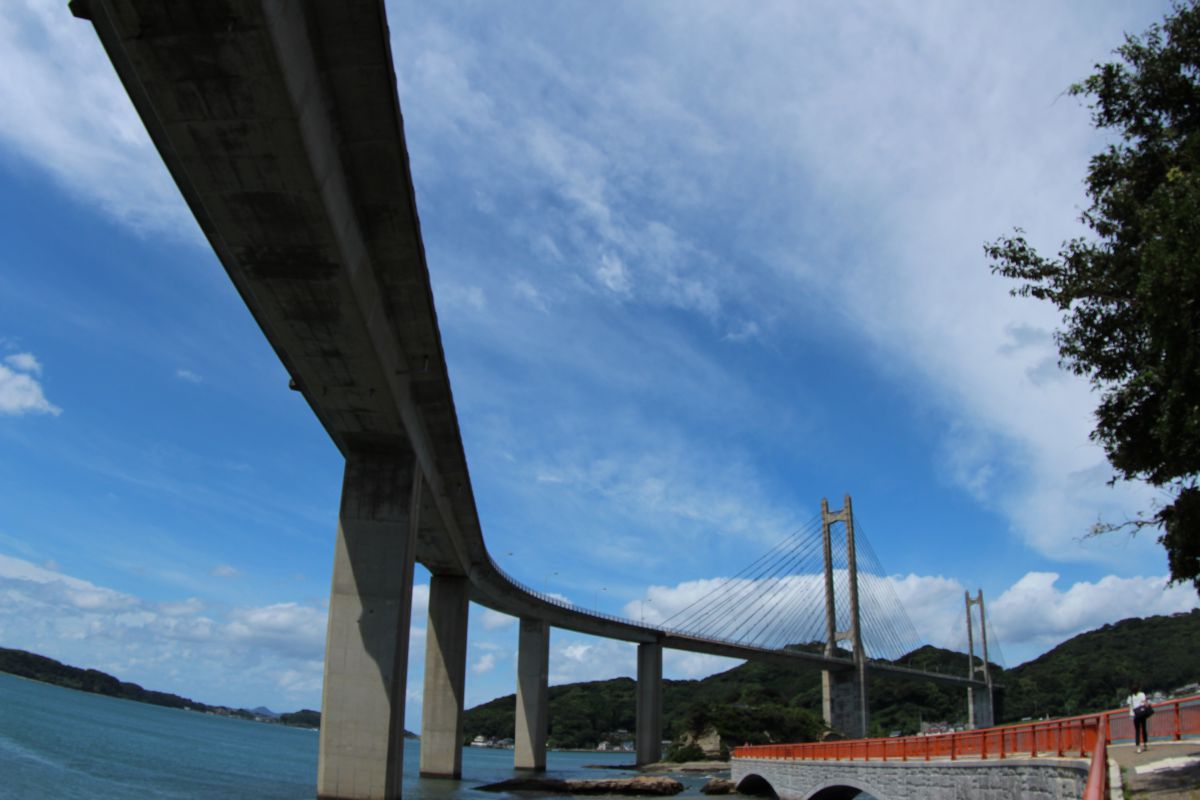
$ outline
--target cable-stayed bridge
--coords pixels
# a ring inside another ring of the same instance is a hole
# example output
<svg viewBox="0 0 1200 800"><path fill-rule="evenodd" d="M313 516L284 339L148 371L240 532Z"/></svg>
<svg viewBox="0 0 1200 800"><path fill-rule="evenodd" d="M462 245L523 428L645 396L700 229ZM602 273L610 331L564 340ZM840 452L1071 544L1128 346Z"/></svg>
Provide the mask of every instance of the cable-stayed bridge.
<svg viewBox="0 0 1200 800"><path fill-rule="evenodd" d="M858 554L850 505L820 515L820 570L814 570L813 527L725 582L709 597L660 626L576 609L521 585L496 566L485 545L452 396L421 238L383 3L377 0L303 2L283 0L70 0L71 11L91 23L179 189L247 307L346 462L333 567L317 790L323 798L399 798L408 639L414 562L432 573L426 649L421 758L422 774L460 775L468 601L520 617L515 758L518 768L545 767L549 629L559 627L638 644L638 762L660 757L662 648L777 661L823 670L826 719L851 736L866 731L869 676L879 673L959 685L973 694L969 707L982 724L992 716L986 659L966 677L922 673L878 659L905 647L913 631L898 618L867 547Z"/></svg>

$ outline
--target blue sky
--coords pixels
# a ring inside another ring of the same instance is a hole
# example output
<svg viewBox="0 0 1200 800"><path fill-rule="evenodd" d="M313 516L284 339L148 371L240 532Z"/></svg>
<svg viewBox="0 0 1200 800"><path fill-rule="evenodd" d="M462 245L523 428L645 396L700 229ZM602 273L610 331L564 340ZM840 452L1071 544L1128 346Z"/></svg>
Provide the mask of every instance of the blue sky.
<svg viewBox="0 0 1200 800"><path fill-rule="evenodd" d="M1121 618L1196 608L1195 591L1166 585L1165 557L1151 536L1082 538L1096 518L1121 519L1155 500L1146 486L1110 486L1102 452L1088 441L1094 397L1085 383L1056 369L1051 309L1007 296L1009 286L989 273L980 246L1019 225L1045 250L1077 232L1088 156L1102 144L1083 105L1063 93L1122 39L1164 15L1167 3L964 4L575 2L389 4L393 51L434 294L481 519L492 554L517 579L581 605L658 620L749 562L846 492L920 635L934 644L961 645L963 590L984 589L993 630L1010 667L1081 631ZM91 31L57 2L24 1L0 19L0 607L0 642L218 704L318 707L325 618L341 463L192 222ZM472 606L468 704L514 691L515 620ZM551 672L554 683L634 673L632 646L554 631ZM427 575L417 572L407 725L418 727ZM730 666L727 660L669 652L668 677L697 677Z"/></svg>

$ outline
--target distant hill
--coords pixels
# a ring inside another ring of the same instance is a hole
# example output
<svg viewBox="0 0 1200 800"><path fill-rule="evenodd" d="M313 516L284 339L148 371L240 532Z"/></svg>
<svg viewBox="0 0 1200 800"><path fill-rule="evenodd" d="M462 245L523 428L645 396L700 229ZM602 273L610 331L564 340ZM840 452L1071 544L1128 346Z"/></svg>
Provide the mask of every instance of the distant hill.
<svg viewBox="0 0 1200 800"><path fill-rule="evenodd" d="M260 721L305 727L319 727L320 714L316 711L304 710L290 714L277 715L264 708L249 710L210 705L174 694L145 689L136 683L124 682L109 674L93 669L84 669L63 664L53 659L26 651L0 647L0 671L64 687L138 702Z"/></svg>
<svg viewBox="0 0 1200 800"><path fill-rule="evenodd" d="M992 664L993 681L1006 687L997 697L997 722L1009 722L1035 716L1060 716L1104 710L1121 705L1131 679L1138 678L1146 692L1167 691L1200 680L1200 609L1189 613L1121 621L1074 637L1034 660L1008 671ZM714 726L725 744L813 740L822 734L820 670L748 661L733 669L695 681L664 681L664 734L673 740ZM621 740L635 726L635 683L630 677L550 687L550 745L565 748L595 747L601 741ZM965 691L924 682L896 679L873 679L869 687L872 735L917 732L921 721L963 723L967 715ZM512 738L516 697L509 694L468 710L464 719L464 738ZM967 656L927 645L897 660L903 666L956 675L966 675Z"/></svg>
<svg viewBox="0 0 1200 800"><path fill-rule="evenodd" d="M1138 681L1145 692L1168 692L1200 681L1200 608L1190 612L1164 616L1126 619L1074 637L1035 659L1010 670L1005 674L1007 719L1016 720L1027 717L1075 715L1114 708L1124 703L1131 682Z"/></svg>

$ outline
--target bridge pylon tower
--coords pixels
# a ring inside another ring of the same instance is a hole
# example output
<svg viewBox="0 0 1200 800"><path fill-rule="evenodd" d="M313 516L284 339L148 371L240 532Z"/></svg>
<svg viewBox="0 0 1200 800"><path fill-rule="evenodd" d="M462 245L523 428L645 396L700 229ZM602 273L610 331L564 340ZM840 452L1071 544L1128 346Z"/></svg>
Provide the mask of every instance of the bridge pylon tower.
<svg viewBox="0 0 1200 800"><path fill-rule="evenodd" d="M972 598L968 590L965 595L968 647L968 679L975 679L978 674L982 677L985 688L977 690L973 687L968 687L968 726L973 729L994 726L993 689L989 668L986 616L982 589L977 589L977 598ZM978 606L980 635L982 647L982 663L976 664L973 630L972 606Z"/></svg>
<svg viewBox="0 0 1200 800"><path fill-rule="evenodd" d="M866 689L866 654L862 644L853 515L851 497L847 493L841 510L831 513L827 499L823 498L821 506L825 591L826 630L825 656L835 656L839 642L848 642L852 651L853 669L840 671L826 670L822 671L822 689L823 717L828 726L852 738L866 737L869 714ZM842 522L845 529L847 552L847 571L849 614L848 628L839 632L837 625L831 527L835 522Z"/></svg>

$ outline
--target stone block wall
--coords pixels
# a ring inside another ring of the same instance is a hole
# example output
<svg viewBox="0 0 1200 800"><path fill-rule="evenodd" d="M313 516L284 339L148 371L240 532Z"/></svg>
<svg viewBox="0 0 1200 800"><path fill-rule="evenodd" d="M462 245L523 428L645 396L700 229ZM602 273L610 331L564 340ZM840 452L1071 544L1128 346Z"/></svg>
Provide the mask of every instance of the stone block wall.
<svg viewBox="0 0 1200 800"><path fill-rule="evenodd" d="M867 792L880 800L1008 800L1015 797L1031 800L1079 800L1083 794L1089 766L1087 759L1027 758L1013 759L864 762L844 761L791 761L767 759L733 759L732 779L737 786L748 776L756 775L766 780L782 800L813 800L821 795L836 796L835 787L852 787Z"/></svg>

